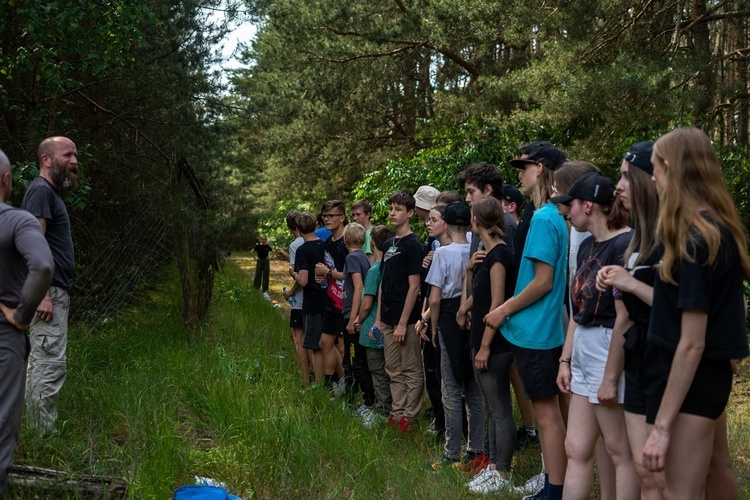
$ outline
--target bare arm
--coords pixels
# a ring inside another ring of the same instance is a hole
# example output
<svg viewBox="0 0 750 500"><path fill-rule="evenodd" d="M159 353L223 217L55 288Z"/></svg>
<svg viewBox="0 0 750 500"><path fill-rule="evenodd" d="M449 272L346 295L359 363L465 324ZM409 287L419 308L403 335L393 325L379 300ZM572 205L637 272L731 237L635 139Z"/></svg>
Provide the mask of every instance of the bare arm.
<svg viewBox="0 0 750 500"><path fill-rule="evenodd" d="M373 305L375 301L375 296L367 294L363 296L359 309L358 316L360 319L360 323L369 315Z"/></svg>
<svg viewBox="0 0 750 500"><path fill-rule="evenodd" d="M597 272L597 289L603 291L610 287L614 287L623 292L632 294L651 307L653 300L653 286L647 284L638 280L632 276L621 266L610 265L604 267Z"/></svg>
<svg viewBox="0 0 750 500"><path fill-rule="evenodd" d="M307 286L309 278L309 271L306 269L302 269L298 271L300 272L295 273L295 281L299 286L303 287Z"/></svg>
<svg viewBox="0 0 750 500"><path fill-rule="evenodd" d="M569 321L561 356L558 371L557 384L561 391L566 394L570 394L571 392L570 388L571 372L570 360L572 357L574 334L578 325L571 316Z"/></svg>
<svg viewBox="0 0 750 500"><path fill-rule="evenodd" d="M505 278L506 272L505 267L499 262L495 262L490 270L491 296L491 301L490 310L497 308L504 302L505 292ZM488 363L490 352L490 347L497 330L491 327L485 326L480 348L477 352L475 359L475 367L480 371L486 371L488 367Z"/></svg>
<svg viewBox="0 0 750 500"><path fill-rule="evenodd" d="M625 332L634 324L629 318L627 310L621 300L615 300L615 306L617 313L609 349L601 386L598 391L597 397L601 404L617 403L617 386L623 371L624 365L624 353Z"/></svg>
<svg viewBox="0 0 750 500"><path fill-rule="evenodd" d="M357 321L357 315L360 308L363 286L362 274L357 272L351 273L353 285L352 307L350 313L350 318L347 326L347 330L350 334L354 334L356 332L355 328L355 324Z"/></svg>
<svg viewBox="0 0 750 500"><path fill-rule="evenodd" d="M500 306L491 311L484 318L484 323L493 328L499 328L505 321L507 317L527 307L537 301L552 289L554 274L554 267L548 264L540 261L534 261L535 276L523 290L519 295L512 297L507 300Z"/></svg>
<svg viewBox="0 0 750 500"><path fill-rule="evenodd" d="M394 342L399 343L405 339L409 317L416 303L419 294L420 274L413 274L408 276L409 288L404 302L404 306L402 312L399 322L394 331L393 338Z"/></svg>
<svg viewBox="0 0 750 500"><path fill-rule="evenodd" d="M430 303L429 311L430 315L429 315L433 336L437 335L438 331L438 327L440 310L441 292L441 288L434 286L432 286L429 298L429 305Z"/></svg>
<svg viewBox="0 0 750 500"><path fill-rule="evenodd" d="M666 454L670 444L672 426L693 380L705 348L705 339L708 317L706 312L696 309L686 309L682 311L681 326L681 335L676 349L663 396L654 424L643 451L644 464L650 471L659 471L664 469Z"/></svg>

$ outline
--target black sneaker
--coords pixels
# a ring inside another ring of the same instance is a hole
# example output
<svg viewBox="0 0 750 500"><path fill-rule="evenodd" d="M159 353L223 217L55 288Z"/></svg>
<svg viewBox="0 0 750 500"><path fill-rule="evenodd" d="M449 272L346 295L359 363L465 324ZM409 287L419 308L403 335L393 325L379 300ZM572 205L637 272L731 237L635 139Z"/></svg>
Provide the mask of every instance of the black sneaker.
<svg viewBox="0 0 750 500"><path fill-rule="evenodd" d="M516 449L519 450L531 446L537 446L540 444L538 434L536 431L532 436L523 426L518 429L517 434L517 445Z"/></svg>

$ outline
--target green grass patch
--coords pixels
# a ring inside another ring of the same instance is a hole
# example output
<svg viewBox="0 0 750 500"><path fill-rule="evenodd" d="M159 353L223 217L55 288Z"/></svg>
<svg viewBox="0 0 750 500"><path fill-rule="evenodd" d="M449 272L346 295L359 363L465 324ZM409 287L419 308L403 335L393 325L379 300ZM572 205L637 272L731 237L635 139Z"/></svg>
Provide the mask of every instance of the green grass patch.
<svg viewBox="0 0 750 500"><path fill-rule="evenodd" d="M253 287L245 272L230 260L217 278L215 300L208 323L195 342L183 330L180 315L180 290L176 279L154 292L149 299L93 333L73 327L70 331L68 380L60 398L57 431L40 438L24 425L15 463L59 470L75 475L84 474L116 476L128 482L130 498L169 498L180 485L193 483L196 475L223 481L233 493L245 498L455 498L472 496L463 485L467 480L460 471L429 472L424 467L442 453L442 445L426 432L428 421L418 420L416 433L404 436L383 424L369 430L323 388L302 391L284 310L273 308ZM749 418L744 404L730 406L730 447L748 450L748 433L739 422ZM540 471L539 448L518 452L513 464L520 483ZM747 457L740 454L735 461L742 487L747 497ZM35 493L10 486L10 498L32 498Z"/></svg>

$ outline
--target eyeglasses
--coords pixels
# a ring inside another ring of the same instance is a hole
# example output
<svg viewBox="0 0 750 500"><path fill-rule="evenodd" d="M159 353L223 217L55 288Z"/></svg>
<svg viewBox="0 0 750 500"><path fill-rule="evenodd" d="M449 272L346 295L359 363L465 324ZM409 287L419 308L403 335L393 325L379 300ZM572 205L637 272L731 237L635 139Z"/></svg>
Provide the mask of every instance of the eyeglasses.
<svg viewBox="0 0 750 500"><path fill-rule="evenodd" d="M339 216L343 216L346 214L340 213L338 214L322 214L322 218L324 219L328 219Z"/></svg>

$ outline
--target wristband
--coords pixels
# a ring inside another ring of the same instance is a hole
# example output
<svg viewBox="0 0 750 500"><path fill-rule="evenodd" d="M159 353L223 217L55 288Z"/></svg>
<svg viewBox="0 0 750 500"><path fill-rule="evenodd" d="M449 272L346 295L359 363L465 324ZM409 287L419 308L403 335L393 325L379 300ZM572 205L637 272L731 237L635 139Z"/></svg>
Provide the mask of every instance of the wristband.
<svg viewBox="0 0 750 500"><path fill-rule="evenodd" d="M560 358L559 361L561 363L565 363L570 364L571 362L571 358L569 357L567 358Z"/></svg>

